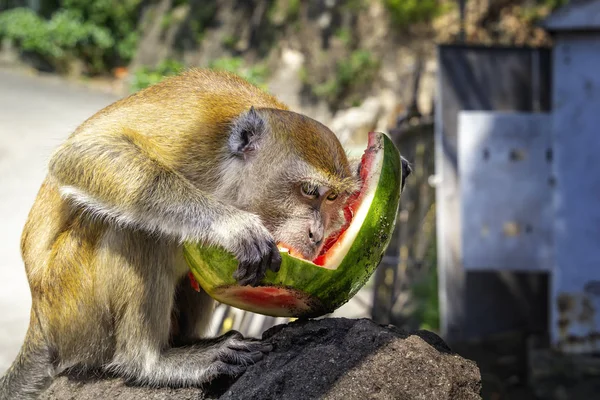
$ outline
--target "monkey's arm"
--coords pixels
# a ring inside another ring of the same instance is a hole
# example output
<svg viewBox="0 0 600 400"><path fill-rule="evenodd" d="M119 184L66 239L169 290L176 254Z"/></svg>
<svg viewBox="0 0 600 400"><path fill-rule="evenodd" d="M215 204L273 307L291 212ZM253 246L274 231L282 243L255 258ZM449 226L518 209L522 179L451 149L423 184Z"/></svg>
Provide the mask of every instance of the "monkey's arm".
<svg viewBox="0 0 600 400"><path fill-rule="evenodd" d="M57 150L50 162L50 173L58 182L62 195L83 207L91 213L117 223L172 237L182 241L199 241L224 247L236 255L240 264L237 276L241 283L255 283L263 276L265 267L277 268L279 253L271 235L257 216L227 205L209 197L174 169L166 166L159 158L159 149L152 148L150 143L134 135L80 135L73 136Z"/></svg>

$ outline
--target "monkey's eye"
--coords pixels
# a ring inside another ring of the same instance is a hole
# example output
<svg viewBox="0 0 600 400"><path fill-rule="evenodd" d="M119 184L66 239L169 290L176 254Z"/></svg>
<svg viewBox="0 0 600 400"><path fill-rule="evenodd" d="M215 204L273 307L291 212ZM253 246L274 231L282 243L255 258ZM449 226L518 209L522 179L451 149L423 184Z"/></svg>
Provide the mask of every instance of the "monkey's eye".
<svg viewBox="0 0 600 400"><path fill-rule="evenodd" d="M327 196L327 200L330 201L334 201L338 198L338 194L336 193L331 193Z"/></svg>
<svg viewBox="0 0 600 400"><path fill-rule="evenodd" d="M319 192L317 187L309 183L304 182L301 186L301 191L302 195L306 197L311 199L315 199L319 197Z"/></svg>

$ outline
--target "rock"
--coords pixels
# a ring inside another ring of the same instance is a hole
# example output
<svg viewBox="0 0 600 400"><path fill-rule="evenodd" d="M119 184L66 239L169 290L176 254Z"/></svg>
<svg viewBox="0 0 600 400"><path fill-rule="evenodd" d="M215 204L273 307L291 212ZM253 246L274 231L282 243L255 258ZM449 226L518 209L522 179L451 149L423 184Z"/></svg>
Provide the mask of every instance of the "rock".
<svg viewBox="0 0 600 400"><path fill-rule="evenodd" d="M339 318L299 321L274 327L263 333L263 339L273 343L274 349L265 359L248 368L247 372L230 385L224 382L219 382L211 386L207 395L198 389L153 389L129 387L116 379L62 377L55 381L42 399L89 399L108 398L121 400L130 399L289 399L412 399L461 400L480 399L481 377L476 364L457 355L435 334L425 331L406 333L392 326L380 326L367 319L356 320Z"/></svg>
<svg viewBox="0 0 600 400"><path fill-rule="evenodd" d="M6 66L10 67L21 66L21 62L19 56L19 52L14 43L11 39L6 38L2 38L0 41L0 66Z"/></svg>
<svg viewBox="0 0 600 400"><path fill-rule="evenodd" d="M142 20L140 27L141 34L137 49L134 58L129 65L129 69L133 71L143 66L156 67L162 60L170 58L173 52L173 39L176 29L172 29L170 34L166 36L164 27L162 23L171 11L171 0L160 0L149 4L143 9Z"/></svg>
<svg viewBox="0 0 600 400"><path fill-rule="evenodd" d="M305 61L304 55L299 51L286 47L281 49L281 54L277 64L278 66L269 81L269 91L277 96L278 99L287 105L293 110L301 108L301 97L302 83L300 77L300 72L304 65Z"/></svg>
<svg viewBox="0 0 600 400"><path fill-rule="evenodd" d="M377 97L368 97L358 106L338 111L334 117L330 127L332 131L336 133L342 143L347 147L359 147L364 149L366 142L368 132L374 130L383 110L381 100Z"/></svg>
<svg viewBox="0 0 600 400"><path fill-rule="evenodd" d="M272 75L269 79L268 86L268 91L274 95L282 102L288 106L291 110L302 113L326 125L331 121L332 113L324 100L318 101L307 102L305 98L304 87L301 77L301 72L305 65L306 58L303 53L288 47L282 47L275 64L277 66L272 68Z"/></svg>

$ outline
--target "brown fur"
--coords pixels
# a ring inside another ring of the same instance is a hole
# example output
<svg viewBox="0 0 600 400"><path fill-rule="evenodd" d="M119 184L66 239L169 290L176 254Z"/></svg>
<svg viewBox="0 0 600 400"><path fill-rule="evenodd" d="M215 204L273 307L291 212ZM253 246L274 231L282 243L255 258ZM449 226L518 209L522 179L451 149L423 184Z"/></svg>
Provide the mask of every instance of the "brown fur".
<svg viewBox="0 0 600 400"><path fill-rule="evenodd" d="M142 384L182 386L204 384L219 375L236 375L268 349L269 345L243 341L238 333L214 339L198 339L210 316L212 301L206 294L191 291L186 276L188 270L181 252L180 240L197 240L226 245L240 260L240 278L255 284L264 274L254 256L278 258L272 234L281 234L280 240L302 244L310 226L331 230L338 226L343 196L333 204L307 203L298 192L299 181L312 180L337 192L351 192L358 186L342 148L333 133L314 120L287 110L278 100L232 74L195 70L166 80L106 107L82 124L57 151L50 162L50 173L43 183L31 211L22 236L22 253L32 294L32 316L28 335L19 358L0 383L0 399L27 398L54 374L68 368L105 368ZM257 149L242 148L243 156L233 156L229 147L232 128L240 118L248 125L266 123L270 132L255 132ZM224 228L231 229L231 241L220 237ZM173 347L176 343L190 344L182 349ZM25 375L26 368L33 368L36 374ZM319 251L317 243L309 251Z"/></svg>

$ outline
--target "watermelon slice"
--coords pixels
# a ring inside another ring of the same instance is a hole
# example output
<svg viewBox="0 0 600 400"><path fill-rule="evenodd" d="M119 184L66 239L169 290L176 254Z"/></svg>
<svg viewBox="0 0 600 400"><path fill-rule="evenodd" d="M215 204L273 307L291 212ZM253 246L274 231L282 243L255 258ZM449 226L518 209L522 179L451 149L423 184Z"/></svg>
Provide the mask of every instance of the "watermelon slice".
<svg viewBox="0 0 600 400"><path fill-rule="evenodd" d="M346 224L340 232L326 240L323 250L315 260L310 261L293 256L288 249L279 248L283 259L279 273L269 271L259 287L241 286L232 278L237 266L237 260L229 253L219 248L203 246L196 243L185 243L184 254L194 278L207 293L220 302L250 311L277 317L314 317L329 313L348 301L367 281L379 263L389 243L394 228L400 199L402 172L400 154L389 137L382 133L370 132L368 146L362 158L360 174L362 181L361 190L349 200L345 209Z"/></svg>

